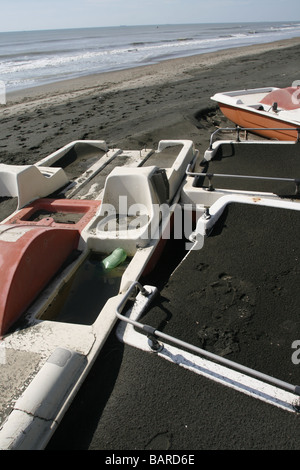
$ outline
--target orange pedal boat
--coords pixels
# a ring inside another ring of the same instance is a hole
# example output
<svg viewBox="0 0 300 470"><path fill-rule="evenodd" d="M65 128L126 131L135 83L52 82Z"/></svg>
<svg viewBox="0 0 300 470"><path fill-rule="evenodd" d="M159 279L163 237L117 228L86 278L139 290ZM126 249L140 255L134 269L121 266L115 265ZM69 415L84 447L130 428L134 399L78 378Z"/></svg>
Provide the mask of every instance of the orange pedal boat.
<svg viewBox="0 0 300 470"><path fill-rule="evenodd" d="M230 120L237 125L248 129L261 136L273 139L287 141L298 141L300 137L300 86L292 86L285 88L264 88L243 90L219 93L215 94L211 99L217 102L223 114Z"/></svg>

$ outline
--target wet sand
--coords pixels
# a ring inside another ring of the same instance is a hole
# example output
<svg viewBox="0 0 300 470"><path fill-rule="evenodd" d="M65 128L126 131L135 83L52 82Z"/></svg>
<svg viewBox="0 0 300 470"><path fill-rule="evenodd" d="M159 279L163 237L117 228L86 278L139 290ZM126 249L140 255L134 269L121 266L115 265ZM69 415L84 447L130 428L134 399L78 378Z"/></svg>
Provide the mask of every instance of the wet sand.
<svg viewBox="0 0 300 470"><path fill-rule="evenodd" d="M71 141L81 139L104 139L109 146L126 149L155 148L161 139L192 139L201 153L208 147L210 134L218 127L228 124L209 97L219 91L268 86L288 86L299 77L300 38L294 40L237 49L169 61L156 65L75 80L27 91L26 95L17 93L8 98L7 106L1 108L0 161L4 163L33 163ZM161 360L155 355L145 353L120 343L113 332L48 447L49 450L152 450L285 449L299 449L300 436L299 417L253 399ZM161 279L156 279L166 303L157 304L149 314L158 315L159 326L164 327L169 323L169 306L179 310L185 306L185 293L181 297L182 306L172 294L172 282L168 283L168 277L179 261L181 246L178 240L164 255L162 262L165 269L160 271ZM220 340L216 347L224 354L238 355L242 341L237 334L248 325L237 326L229 316L225 328L234 331L234 336L222 336L215 327L208 331L206 325L198 326L194 333L197 341L203 342L209 332L211 341L217 336ZM212 295L209 303L219 305L219 296L228 286L238 293L241 289L239 269L229 278L219 278L220 273L228 273L228 267L218 270L218 284L214 284L214 271L207 292ZM246 287L247 306L244 322L249 322L253 317L254 278ZM269 292L278 287L278 276L273 265L267 278ZM196 283L192 287L187 283L181 287L197 290L199 281L187 274L186 278ZM288 328L292 339L300 339L282 317L283 328ZM184 334L179 314L178 321L170 324L176 326L178 335ZM280 351L276 349L279 339L275 329L273 341L280 361ZM294 367L286 373L286 378L299 373ZM259 321L255 324L257 341L260 337ZM282 289L287 289L289 284L286 278ZM242 348L244 361L248 348ZM218 244L211 249L213 254L217 249ZM213 263L204 261L202 266ZM253 348L249 353L253 360ZM254 340L249 332L249 341ZM216 243L217 237L210 243Z"/></svg>
<svg viewBox="0 0 300 470"><path fill-rule="evenodd" d="M234 49L167 61L159 64L75 79L13 93L7 95L7 106L0 106L1 120L0 153L0 162L20 164L35 162L75 139L96 139L105 140L110 147L119 147L123 149L135 149L155 147L160 139L192 139L199 150L205 149L211 132L217 126L225 122L219 115L215 117L216 104L209 98L216 92L236 89L266 86L289 86L295 80L299 79L299 58L300 38L292 40Z"/></svg>

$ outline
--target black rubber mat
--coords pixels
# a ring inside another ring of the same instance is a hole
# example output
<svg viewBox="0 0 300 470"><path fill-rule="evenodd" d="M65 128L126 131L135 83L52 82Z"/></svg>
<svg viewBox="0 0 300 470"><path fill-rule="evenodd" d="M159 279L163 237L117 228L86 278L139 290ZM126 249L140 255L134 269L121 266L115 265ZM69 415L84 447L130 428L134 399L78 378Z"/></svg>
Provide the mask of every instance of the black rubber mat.
<svg viewBox="0 0 300 470"><path fill-rule="evenodd" d="M257 143L253 144L224 144L220 147L212 160L206 163L202 161L195 167L195 172L211 173L218 174L257 176L277 178L300 179L300 143L294 144L264 144ZM295 193L296 187L294 182L285 182L252 179L223 177L214 176L212 180L212 184L215 189L224 189L271 192L282 197L295 197ZM199 177L196 181L196 186L201 186L208 187L209 182L207 177Z"/></svg>
<svg viewBox="0 0 300 470"><path fill-rule="evenodd" d="M300 228L300 211L285 210L276 208L244 204L229 204L201 250L191 251L170 278L155 306L148 312L143 321L166 333L205 349L290 383L300 383L299 367L292 363L292 343L299 338L300 328L299 306L300 262L299 232Z"/></svg>

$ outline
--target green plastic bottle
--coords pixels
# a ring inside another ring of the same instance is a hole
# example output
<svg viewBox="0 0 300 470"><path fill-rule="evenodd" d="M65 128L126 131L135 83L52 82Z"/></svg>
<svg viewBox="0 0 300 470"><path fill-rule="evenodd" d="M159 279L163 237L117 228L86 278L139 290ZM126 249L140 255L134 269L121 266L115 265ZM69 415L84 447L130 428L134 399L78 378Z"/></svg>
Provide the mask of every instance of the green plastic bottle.
<svg viewBox="0 0 300 470"><path fill-rule="evenodd" d="M112 269L116 267L123 262L124 262L127 257L127 255L125 251L121 248L116 248L109 256L102 260L102 264L103 268L107 271Z"/></svg>

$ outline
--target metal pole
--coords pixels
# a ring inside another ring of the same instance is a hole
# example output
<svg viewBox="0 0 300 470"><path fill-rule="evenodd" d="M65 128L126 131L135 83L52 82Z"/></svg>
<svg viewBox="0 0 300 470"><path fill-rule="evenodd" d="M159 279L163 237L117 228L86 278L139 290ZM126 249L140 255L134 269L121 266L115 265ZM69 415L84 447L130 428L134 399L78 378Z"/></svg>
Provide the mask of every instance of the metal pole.
<svg viewBox="0 0 300 470"><path fill-rule="evenodd" d="M121 312L130 296L134 290L139 289L143 295L147 295L147 291L139 282L135 281L130 287L116 310L116 316L121 320L131 324L141 330L145 331L152 341L156 338L161 338L193 351L201 355L208 357L213 360L225 365L263 380L285 389L295 394L300 396L300 386L290 384L270 376L227 359L205 350L166 334L152 327L133 320L121 314ZM155 340L153 350L157 351L157 343Z"/></svg>

